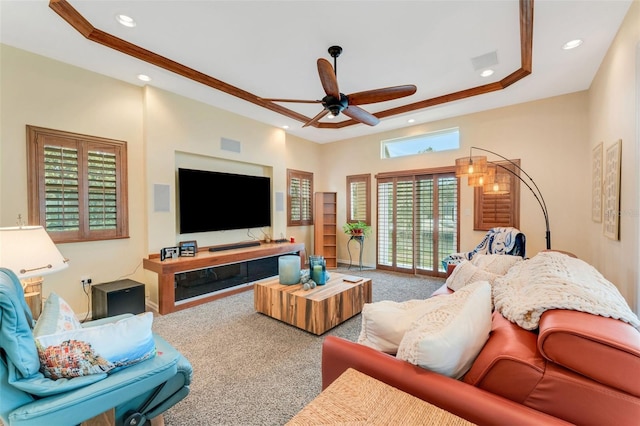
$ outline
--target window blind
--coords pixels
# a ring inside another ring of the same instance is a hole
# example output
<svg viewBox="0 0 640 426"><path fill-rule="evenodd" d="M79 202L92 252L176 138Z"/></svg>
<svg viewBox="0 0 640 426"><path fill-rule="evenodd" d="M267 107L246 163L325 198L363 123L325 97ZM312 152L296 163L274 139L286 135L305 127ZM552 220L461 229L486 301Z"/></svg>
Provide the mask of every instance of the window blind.
<svg viewBox="0 0 640 426"><path fill-rule="evenodd" d="M47 145L44 148L44 169L45 217L46 229L52 231L77 231L80 226L79 183L78 160L78 149Z"/></svg>

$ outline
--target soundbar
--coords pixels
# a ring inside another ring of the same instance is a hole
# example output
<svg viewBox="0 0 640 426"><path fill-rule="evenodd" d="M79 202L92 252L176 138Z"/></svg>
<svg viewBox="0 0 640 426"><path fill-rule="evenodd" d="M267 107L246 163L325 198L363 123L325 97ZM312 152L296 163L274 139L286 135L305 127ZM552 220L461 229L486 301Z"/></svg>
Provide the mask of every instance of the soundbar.
<svg viewBox="0 0 640 426"><path fill-rule="evenodd" d="M247 242L244 242L224 245L214 246L209 248L209 251L212 252L228 250L234 249L245 248L249 247L260 246L260 242L258 241L251 241Z"/></svg>

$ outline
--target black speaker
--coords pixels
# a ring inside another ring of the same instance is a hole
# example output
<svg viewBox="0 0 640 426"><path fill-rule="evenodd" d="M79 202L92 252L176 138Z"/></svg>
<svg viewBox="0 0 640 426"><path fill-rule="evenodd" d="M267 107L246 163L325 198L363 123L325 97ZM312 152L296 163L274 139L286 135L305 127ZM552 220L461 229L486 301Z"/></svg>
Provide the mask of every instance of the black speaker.
<svg viewBox="0 0 640 426"><path fill-rule="evenodd" d="M128 279L121 280L92 286L92 318L97 319L114 316L126 313L138 314L145 312L145 288L144 284Z"/></svg>

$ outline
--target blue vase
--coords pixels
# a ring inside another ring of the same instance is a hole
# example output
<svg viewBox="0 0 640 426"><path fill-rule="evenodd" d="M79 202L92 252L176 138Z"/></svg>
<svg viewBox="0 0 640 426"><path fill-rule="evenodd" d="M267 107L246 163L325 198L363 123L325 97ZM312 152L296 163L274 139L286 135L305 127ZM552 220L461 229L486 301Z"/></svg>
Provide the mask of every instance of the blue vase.
<svg viewBox="0 0 640 426"><path fill-rule="evenodd" d="M309 259L310 277L317 285L326 285L326 262L323 256L316 256L312 255Z"/></svg>

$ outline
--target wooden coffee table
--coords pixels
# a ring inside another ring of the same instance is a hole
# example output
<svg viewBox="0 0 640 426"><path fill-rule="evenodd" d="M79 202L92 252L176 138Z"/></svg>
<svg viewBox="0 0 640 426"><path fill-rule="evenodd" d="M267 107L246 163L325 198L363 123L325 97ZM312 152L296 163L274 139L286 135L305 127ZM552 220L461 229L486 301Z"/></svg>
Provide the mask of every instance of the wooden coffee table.
<svg viewBox="0 0 640 426"><path fill-rule="evenodd" d="M361 312L364 304L372 302L372 283L371 279L330 272L330 279L325 285L304 291L301 284L291 285L283 285L279 283L279 277L275 277L258 282L254 286L254 310L317 335L321 334ZM357 280L357 282L349 282L344 279Z"/></svg>

